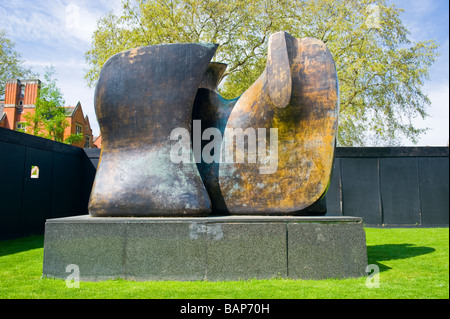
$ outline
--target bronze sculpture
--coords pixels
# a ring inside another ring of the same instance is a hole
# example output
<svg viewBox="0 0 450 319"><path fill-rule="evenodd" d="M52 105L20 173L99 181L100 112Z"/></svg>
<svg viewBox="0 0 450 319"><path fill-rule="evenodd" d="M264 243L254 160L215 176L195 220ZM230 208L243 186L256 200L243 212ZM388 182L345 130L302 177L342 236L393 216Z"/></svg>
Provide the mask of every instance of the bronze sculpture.
<svg viewBox="0 0 450 319"><path fill-rule="evenodd" d="M258 166L245 163L221 163L219 170L219 184L226 205L231 214L298 215L327 213L320 207L311 210L312 206L324 197L331 177L339 108L337 76L333 59L325 44L319 40L310 38L297 39L284 32L278 32L270 37L266 70L246 92L239 98L228 119L226 128L278 128L278 166L272 174L261 174Z"/></svg>
<svg viewBox="0 0 450 319"><path fill-rule="evenodd" d="M173 128L183 127L190 131L192 106L196 92L203 76L217 47L213 44L168 44L143 47L130 50L114 55L103 65L95 93L95 106L102 136L102 152L89 202L89 211L92 216L207 216L210 212L212 206L197 169L195 163L173 163L170 159L171 142L169 137Z"/></svg>
<svg viewBox="0 0 450 319"><path fill-rule="evenodd" d="M209 62L216 50L216 45L179 44L152 46L135 49L114 56L103 67L96 90L96 110L102 132L103 148L89 207L92 216L203 216L211 214L262 215L322 215L326 213L323 200L330 178L333 161L338 114L338 82L333 58L323 42L311 38L297 39L284 32L277 32L270 37L266 69L250 88L238 98L231 100L222 99L216 88L227 65ZM207 128L214 128L223 138L214 161L205 161L202 152L208 141L190 140L190 161L174 163L168 156L173 129L184 127L194 140L198 123L202 138ZM228 133L239 129L248 134L239 140L227 139ZM224 158L223 154L235 154L231 161ZM131 111L131 115L123 119L123 113ZM249 148L252 141L258 150Z"/></svg>

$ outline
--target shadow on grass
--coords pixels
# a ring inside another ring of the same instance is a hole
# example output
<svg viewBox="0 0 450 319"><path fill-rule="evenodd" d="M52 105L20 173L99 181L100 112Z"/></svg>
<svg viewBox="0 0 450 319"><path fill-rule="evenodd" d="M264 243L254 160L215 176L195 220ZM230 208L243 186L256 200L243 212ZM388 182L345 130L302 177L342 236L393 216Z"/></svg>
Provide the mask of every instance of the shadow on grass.
<svg viewBox="0 0 450 319"><path fill-rule="evenodd" d="M4 240L0 241L0 257L34 249L39 248L43 248L44 240L44 235L35 235L23 238L8 240Z"/></svg>
<svg viewBox="0 0 450 319"><path fill-rule="evenodd" d="M435 249L430 247L426 247L416 246L412 244L385 244L383 245L379 245L367 246L368 264L376 264L379 268L381 272L391 269L391 268L379 262L390 260L404 259L426 254L431 253L435 251Z"/></svg>

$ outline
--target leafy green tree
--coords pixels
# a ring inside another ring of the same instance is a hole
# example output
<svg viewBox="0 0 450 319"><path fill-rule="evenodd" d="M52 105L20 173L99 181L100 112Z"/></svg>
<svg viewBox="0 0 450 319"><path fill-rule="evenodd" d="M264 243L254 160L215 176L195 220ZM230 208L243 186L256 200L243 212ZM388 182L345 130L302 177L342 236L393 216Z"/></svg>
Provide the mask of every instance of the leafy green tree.
<svg viewBox="0 0 450 319"><path fill-rule="evenodd" d="M23 61L19 52L15 51L14 47L15 43L8 38L5 30L0 30L0 96L4 96L5 90L5 84L8 79L15 78L19 78L34 77L35 75L30 68L23 66Z"/></svg>
<svg viewBox="0 0 450 319"><path fill-rule="evenodd" d="M98 27L94 34L91 49L84 55L91 68L86 72L86 80L91 87L95 85L102 66L111 55L135 47L162 43L211 42L220 44L214 60L227 63L228 67L220 87L221 94L227 98L234 98L247 89L263 71L267 54L268 37L275 32L283 30L296 37L315 37L326 43L336 62L340 91L340 120L337 143L342 146L397 145L403 135L416 144L418 138L426 129L415 128L412 123L413 118L427 116L426 108L431 102L423 91L424 82L428 79L428 70L437 57L437 45L433 40L414 42L408 38L408 31L400 19L401 9L388 4L386 0L318 0L312 1L272 0L127 0L123 2L123 11L120 16L110 13L98 21Z"/></svg>
<svg viewBox="0 0 450 319"><path fill-rule="evenodd" d="M56 79L53 78L56 73L54 66L50 66L45 69L44 81L41 84L35 104L35 111L24 115L26 128L25 131L30 134L69 144L83 140L83 134L72 134L64 140L64 130L70 125L68 120L66 118L66 109L63 107L64 103L63 96L56 84Z"/></svg>

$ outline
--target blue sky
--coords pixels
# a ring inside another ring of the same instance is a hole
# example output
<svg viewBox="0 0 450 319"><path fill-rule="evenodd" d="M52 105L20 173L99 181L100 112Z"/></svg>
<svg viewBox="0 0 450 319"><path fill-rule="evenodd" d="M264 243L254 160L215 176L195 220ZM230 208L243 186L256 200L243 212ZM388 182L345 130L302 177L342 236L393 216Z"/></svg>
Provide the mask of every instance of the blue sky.
<svg viewBox="0 0 450 319"><path fill-rule="evenodd" d="M112 10L116 13L121 13L121 4L120 0L112 1L57 0L47 1L41 0L5 1L1 0L0 5L0 29L5 29L10 37L16 44L15 49L20 52L27 66L31 67L33 71L43 75L45 66L54 65L57 72L58 85L61 89L67 105L76 105L80 100L84 111L88 116L95 135L99 135L99 128L96 119L93 102L94 89L88 88L84 79L85 70L88 68L83 55L90 47L92 34L96 27L97 20ZM418 146L443 146L448 144L449 136L449 0L389 0L406 11L402 15L402 20L411 33L410 38L415 41L434 39L440 44L439 51L441 55L430 71L430 81L426 82L424 88L432 102L431 107L427 110L430 115L426 120L417 119L415 123L417 127L428 127L433 128L419 140ZM412 146L411 142L405 141L404 146Z"/></svg>

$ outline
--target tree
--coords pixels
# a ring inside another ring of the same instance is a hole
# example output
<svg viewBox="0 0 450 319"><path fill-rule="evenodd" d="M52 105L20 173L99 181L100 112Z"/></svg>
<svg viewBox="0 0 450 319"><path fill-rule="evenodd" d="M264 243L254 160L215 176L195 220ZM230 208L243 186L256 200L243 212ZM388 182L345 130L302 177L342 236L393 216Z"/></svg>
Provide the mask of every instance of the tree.
<svg viewBox="0 0 450 319"><path fill-rule="evenodd" d="M15 43L8 38L5 30L0 30L0 96L4 96L5 90L5 84L8 79L15 78L19 78L34 77L35 75L30 68L23 67L23 61L21 57L20 53L14 50Z"/></svg>
<svg viewBox="0 0 450 319"><path fill-rule="evenodd" d="M98 21L98 27L94 34L91 49L84 55L91 68L86 72L86 79L91 88L95 84L102 66L111 55L135 47L162 43L189 42L211 42L220 44L214 60L227 63L228 67L220 87L220 93L227 98L234 98L247 89L264 70L267 53L267 41L270 34L283 30L296 37L315 37L326 43L336 62L340 91L340 121L337 142L340 146L397 145L402 135L416 143L418 137L427 129L416 129L411 122L416 117L427 117L426 108L431 102L421 88L428 77L428 70L437 57L437 45L433 40L414 42L408 39L409 32L400 20L400 14L403 10L382 0L322 0L310 1L266 0L128 0L123 2L123 13L119 16L110 13Z"/></svg>
<svg viewBox="0 0 450 319"><path fill-rule="evenodd" d="M25 131L30 134L69 144L83 140L83 134L72 134L64 140L64 130L70 125L66 117L66 109L63 107L64 103L63 96L60 90L57 86L54 77L56 73L55 67L51 66L45 68L44 80L42 83L36 99L34 112L30 112L24 115L26 128Z"/></svg>

